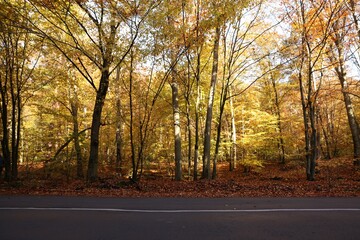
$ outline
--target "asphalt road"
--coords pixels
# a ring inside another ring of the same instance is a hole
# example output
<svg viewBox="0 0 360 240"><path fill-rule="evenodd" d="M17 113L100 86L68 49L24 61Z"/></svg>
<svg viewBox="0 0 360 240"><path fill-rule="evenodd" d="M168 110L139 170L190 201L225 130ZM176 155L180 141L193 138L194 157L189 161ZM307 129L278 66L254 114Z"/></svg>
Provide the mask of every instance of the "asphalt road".
<svg viewBox="0 0 360 240"><path fill-rule="evenodd" d="M135 199L73 197L43 197L21 196L0 196L0 240L43 239L141 239L145 240L158 239L198 239L224 239L265 240L277 239L325 240L338 239L345 240L360 239L360 198L245 198L199 199L171 198L159 199L153 198Z"/></svg>

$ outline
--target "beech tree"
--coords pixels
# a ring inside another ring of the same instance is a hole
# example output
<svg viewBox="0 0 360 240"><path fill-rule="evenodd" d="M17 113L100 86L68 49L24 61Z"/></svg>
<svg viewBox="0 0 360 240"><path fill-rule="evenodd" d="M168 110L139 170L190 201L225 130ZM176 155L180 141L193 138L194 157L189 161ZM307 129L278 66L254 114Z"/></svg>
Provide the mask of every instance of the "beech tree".
<svg viewBox="0 0 360 240"><path fill-rule="evenodd" d="M319 144L317 120L318 108L318 98L323 76L321 71L324 57L323 57L331 31L330 26L338 9L337 5L333 6L327 1L315 1L310 3L301 0L296 2L288 9L293 9L288 14L290 20L295 26L293 33L296 33L299 38L299 53L298 51L299 60L297 64L299 87L301 98L304 126L306 161L306 168L307 180L314 181L316 160L318 160ZM322 14L323 10L327 12L327 18L323 18Z"/></svg>
<svg viewBox="0 0 360 240"><path fill-rule="evenodd" d="M225 1L221 3L210 2L209 8L215 11L214 14L213 24L214 26L213 49L212 54L213 54L213 58L211 74L210 86L209 90L204 133L204 141L203 164L204 164L202 176L204 178L215 178L216 174L216 158L214 158L213 165L213 174L211 174L211 160L210 156L211 142L211 128L213 116L213 106L215 98L216 83L218 78L219 58L219 50L221 33L223 26L226 23L227 19L231 19L237 13L236 9L246 7L247 2L240 3L236 1Z"/></svg>
<svg viewBox="0 0 360 240"><path fill-rule="evenodd" d="M93 181L97 179L98 175L98 162L99 138L102 112L109 85L110 76L122 63L130 51L138 35L138 31L144 18L156 3L147 1L131 4L127 4L114 1L64 1L55 2L43 1L29 1L35 12L41 17L42 21L31 21L30 26L38 35L43 37L56 47L93 88L96 96L92 117L91 129L90 152L87 173L87 177L89 181ZM130 29L135 32L132 39L120 32L128 32ZM100 76L98 81L95 80L97 74ZM133 21L135 24L128 24ZM22 17L27 18L23 14Z"/></svg>
<svg viewBox="0 0 360 240"><path fill-rule="evenodd" d="M348 81L346 75L346 66L347 56L349 52L346 42L351 41L349 33L356 31L360 40L360 34L357 17L355 13L355 8L354 1L352 0L347 9L346 2L340 6L340 9L336 16L336 20L331 24L332 32L331 39L332 41L329 48L330 58L337 76L340 82L347 115L348 122L351 132L353 142L354 154L354 165L360 165L360 130L359 125L354 109L352 101L350 94Z"/></svg>
<svg viewBox="0 0 360 240"><path fill-rule="evenodd" d="M219 152L223 117L226 103L230 100L230 105L233 105L233 96L237 95L236 91L231 92L231 88L235 89L234 85L239 85L238 82L241 82L239 78L243 77L245 72L253 66L253 63L264 57L262 54L268 55L259 51L259 52L250 57L249 54L255 48L256 40L271 28L262 29L259 33L256 27L256 23L262 12L263 1L253 1L248 7L245 3L238 9L234 9L234 18L230 18L224 22L223 46L222 69L221 91L219 101L219 113L217 121L217 131L214 156L213 161L213 172L212 177L216 178L216 164ZM234 108L230 107L231 117L231 123L232 129L231 133L232 137L232 146L230 164L230 170L233 170L236 162L236 129Z"/></svg>
<svg viewBox="0 0 360 240"><path fill-rule="evenodd" d="M32 80L34 70L38 62L41 55L41 50L43 43L42 38L36 38L27 27L29 24L28 19L17 15L13 8L9 7L7 3L2 2L0 5L0 62L0 86L1 102L0 107L2 127L2 136L1 143L4 160L5 172L5 178L7 181L16 180L18 175L19 150L22 128L21 123L23 108L31 94L26 97L25 93L30 90L29 84ZM16 3L17 11L23 16L30 17L30 10L27 1L19 1ZM25 30L19 27L25 27ZM11 20L8 16L12 16Z"/></svg>

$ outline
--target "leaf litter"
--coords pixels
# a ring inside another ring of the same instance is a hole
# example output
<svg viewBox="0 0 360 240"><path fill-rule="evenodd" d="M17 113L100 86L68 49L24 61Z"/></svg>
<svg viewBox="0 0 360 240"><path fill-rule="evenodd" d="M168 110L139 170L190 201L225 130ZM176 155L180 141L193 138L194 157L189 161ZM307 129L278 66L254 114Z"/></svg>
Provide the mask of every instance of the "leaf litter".
<svg viewBox="0 0 360 240"><path fill-rule="evenodd" d="M13 183L0 182L0 195L46 195L79 196L116 197L129 197L133 198L144 197L187 197L192 198L205 197L209 198L216 197L360 197L360 168L352 165L352 159L343 158L334 160L320 160L317 167L318 169L315 181L306 181L305 176L305 169L299 164L291 164L283 165L275 163L267 164L262 169L245 173L242 167L230 172L226 163L219 164L218 177L213 180L202 179L194 181L190 180L174 181L172 177L167 177L163 174L155 175L144 174L139 182L135 183L126 178L115 175L110 172L101 172L99 180L93 183L87 183L83 180L76 179L56 178L44 179L38 176L31 179L24 177Z"/></svg>

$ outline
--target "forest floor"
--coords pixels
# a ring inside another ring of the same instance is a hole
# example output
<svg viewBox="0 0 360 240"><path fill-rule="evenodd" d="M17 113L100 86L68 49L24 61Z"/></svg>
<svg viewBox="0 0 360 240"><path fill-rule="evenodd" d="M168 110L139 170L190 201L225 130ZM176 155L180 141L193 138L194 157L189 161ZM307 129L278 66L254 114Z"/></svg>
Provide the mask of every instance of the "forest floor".
<svg viewBox="0 0 360 240"><path fill-rule="evenodd" d="M45 179L43 174L33 174L24 178L24 173L20 172L20 177L18 181L12 183L0 182L0 195L51 195L84 196L129 197L360 197L360 168L353 166L351 158L339 158L331 160L322 160L318 162L316 177L315 181L306 181L304 166L298 162L292 162L285 165L275 164L266 164L263 168L255 169L245 174L243 167L239 166L236 170L229 172L227 163L219 164L218 177L214 180L191 180L175 181L164 173L145 172L140 182L135 184L126 178L108 174L104 171L99 175L107 177L100 177L98 182L88 184L83 180L69 179L65 177L52 177Z"/></svg>

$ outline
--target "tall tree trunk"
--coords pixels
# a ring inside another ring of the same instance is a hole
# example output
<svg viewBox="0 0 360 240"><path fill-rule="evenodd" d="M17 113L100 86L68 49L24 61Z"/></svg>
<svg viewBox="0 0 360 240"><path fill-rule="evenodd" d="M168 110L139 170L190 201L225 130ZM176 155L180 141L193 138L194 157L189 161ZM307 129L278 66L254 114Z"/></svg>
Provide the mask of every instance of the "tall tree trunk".
<svg viewBox="0 0 360 240"><path fill-rule="evenodd" d="M219 117L219 121L217 127L217 133L215 147L215 151L213 160L213 164L212 179L215 179L217 175L217 165L219 149L220 148L221 134L222 122L221 124L222 119L221 118L223 117ZM222 113L219 114L222 115Z"/></svg>
<svg viewBox="0 0 360 240"><path fill-rule="evenodd" d="M7 95L6 93L7 89L6 85L6 81L5 79L1 79L1 81L5 80L5 85L2 81L1 83L1 111L2 131L2 138L1 142L2 146L3 157L5 172L5 176L4 176L6 181L11 181L11 158L9 146L9 133L7 124L8 122L8 112Z"/></svg>
<svg viewBox="0 0 360 240"><path fill-rule="evenodd" d="M8 181L16 180L18 175L18 164L19 152L21 120L21 111L22 107L21 102L21 90L20 83L21 79L19 67L17 62L15 62L19 56L16 55L8 49L6 53L6 61L5 78L1 78L1 116L3 131L3 137L2 144L5 169L5 179ZM8 125L9 119L10 121L10 131ZM15 46L16 50L17 52L17 46ZM10 119L9 118L9 111L10 113Z"/></svg>
<svg viewBox="0 0 360 240"><path fill-rule="evenodd" d="M321 127L321 128L324 138L326 150L322 152L324 153L325 159L330 160L332 158L331 153L331 148L330 144L329 135L326 129L327 129L324 125L324 123L323 118L321 114L319 114L319 123Z"/></svg>
<svg viewBox="0 0 360 240"><path fill-rule="evenodd" d="M307 134L308 136L309 154L307 166L307 180L314 181L315 177L315 168L316 162L318 155L318 140L316 118L316 105L317 93L314 89L314 85L313 72L311 57L311 49L308 42L306 42L307 48L308 65L307 68L307 82L308 86L307 95L307 99L304 111L306 111L308 119L307 120L308 130Z"/></svg>
<svg viewBox="0 0 360 240"><path fill-rule="evenodd" d="M203 173L203 178L207 178L210 179L211 177L210 161L211 139L211 130L213 110L213 105L214 101L216 84L217 80L218 67L218 63L219 55L218 57L219 48L220 32L220 28L218 25L216 28L215 34L213 54L213 63L212 70L211 83L209 93L206 119L204 135L204 146L203 161L205 165L205 167Z"/></svg>
<svg viewBox="0 0 360 240"><path fill-rule="evenodd" d="M90 153L88 165L87 177L88 181L93 181L97 180L98 176L98 161L99 143L100 135L101 117L104 104L108 89L109 84L110 72L109 68L113 60L113 50L115 46L115 41L117 29L117 25L115 21L116 17L114 11L112 11L111 16L110 31L108 37L106 37L106 43L102 52L101 78L96 92L96 96L92 118L91 132L90 147ZM132 48L132 44L126 53L125 53L124 57L129 53ZM99 39L100 43L103 40Z"/></svg>
<svg viewBox="0 0 360 240"><path fill-rule="evenodd" d="M196 79L196 83L197 91L196 95L195 114L195 138L194 157L194 165L193 176L194 180L197 180L198 176L198 172L197 169L198 165L199 149L199 115L200 95L200 83L199 85L200 79L200 53L198 56L198 61Z"/></svg>
<svg viewBox="0 0 360 240"><path fill-rule="evenodd" d="M116 102L116 171L121 174L122 166L122 129L121 110L122 112L120 93L120 67L117 68L116 76L116 80L115 84L116 84L115 88Z"/></svg>
<svg viewBox="0 0 360 240"><path fill-rule="evenodd" d="M215 179L217 175L217 160L219 152L220 145L221 139L222 119L223 113L224 111L227 98L227 94L229 86L229 79L226 80L226 83L224 78L223 81L223 85L220 100L219 111L219 115L217 129L217 133L215 147L215 155L213 159L213 166L212 179Z"/></svg>
<svg viewBox="0 0 360 240"><path fill-rule="evenodd" d="M196 49L196 70L195 74L196 82L196 94L195 115L195 134L194 155L194 166L193 177L195 181L198 179L198 172L197 167L198 169L199 147L199 121L200 113L199 115L200 108L199 110L200 104L200 85L201 63L201 56L202 46L198 45ZM200 25L200 7L201 1L199 0L197 1L196 2L196 39L199 40L200 38L199 23Z"/></svg>
<svg viewBox="0 0 360 240"><path fill-rule="evenodd" d="M187 119L187 123L188 141L188 177L190 180L191 176L191 163L192 145L192 135L191 126L190 109L190 102L188 97L187 104L186 109L187 109L186 113Z"/></svg>
<svg viewBox="0 0 360 240"><path fill-rule="evenodd" d="M316 121L316 113L315 106L316 106L314 102L309 102L309 117L311 129L310 140L310 161L308 164L309 169L308 170L307 180L312 181L315 179L315 171L316 161L318 157L318 139Z"/></svg>
<svg viewBox="0 0 360 240"><path fill-rule="evenodd" d="M307 179L309 179L311 175L310 168L311 170L311 156L310 151L311 147L310 142L310 133L309 118L307 110L307 104L305 98L303 83L302 68L302 66L299 71L299 84L301 99L304 126L305 144L306 164L306 173Z"/></svg>
<svg viewBox="0 0 360 240"><path fill-rule="evenodd" d="M348 84L345 78L346 74L344 66L343 53L342 44L343 44L341 36L337 32L335 35L336 37L334 42L337 50L338 60L337 59L338 64L335 68L336 73L340 82L343 96L349 125L351 132L353 142L354 156L354 165L360 165L360 130L358 122L356 116L354 112L352 101L349 93L349 89Z"/></svg>
<svg viewBox="0 0 360 240"><path fill-rule="evenodd" d="M11 46L10 39L8 37L4 37L4 45L7 46L6 48L5 61L4 59L5 65L5 75L0 75L1 79L0 85L1 95L1 112L2 128L3 134L1 143L2 143L3 158L5 170L5 180L10 182L13 178L12 173L12 155L10 149L10 134L8 126L9 116L9 101L8 87L10 82L13 81L13 75L14 71L13 68L14 62L10 59L12 59L12 54L10 50L10 44Z"/></svg>
<svg viewBox="0 0 360 240"><path fill-rule="evenodd" d="M30 79L30 75L26 80L24 77L24 71L27 65L28 56L26 56L29 41L28 36L28 32L24 31L19 31L10 24L5 21L2 25L1 45L4 49L1 61L2 65L2 70L4 70L0 76L1 108L1 114L3 137L2 142L5 170L5 178L7 181L16 180L18 176L18 168L19 152L21 132L22 97L23 89L27 79Z"/></svg>
<svg viewBox="0 0 360 240"><path fill-rule="evenodd" d="M277 122L278 140L279 163L285 164L285 150L283 134L282 127L282 122L281 116L279 99L277 85L276 87L276 82L273 76L271 76L272 88L273 88L274 96L274 101L275 113L277 117Z"/></svg>
<svg viewBox="0 0 360 240"><path fill-rule="evenodd" d="M232 140L231 148L230 167L230 171L232 171L236 168L237 156L237 137L235 119L235 111L233 103L233 98L231 95L231 88L229 88L230 102L231 120L231 142Z"/></svg>
<svg viewBox="0 0 360 240"><path fill-rule="evenodd" d="M76 154L77 172L77 176L78 178L82 178L84 177L83 168L83 162L81 150L79 135L79 131L78 114L79 105L78 104L78 99L76 91L73 86L74 99L71 100L72 117L73 125L73 131L75 150Z"/></svg>
<svg viewBox="0 0 360 240"><path fill-rule="evenodd" d="M176 181L180 181L182 177L181 168L181 158L182 160L181 153L181 136L180 117L180 113L178 101L178 86L176 82L172 82L171 84L172 92L172 97L173 113L174 123L175 153L175 179Z"/></svg>
<svg viewBox="0 0 360 240"><path fill-rule="evenodd" d="M311 44L310 39L308 35L308 23L306 17L305 9L305 5L303 1L301 1L301 9L302 27L303 27L301 35L301 64L299 70L299 83L303 115L304 126L305 140L306 162L306 172L307 180L312 181L315 179L315 168L316 162L318 155L318 146L316 116L317 103L316 102L319 89L317 89L313 78L314 68L313 70L312 54L314 49L311 48ZM303 74L302 76L303 71L306 71L306 82L307 90L304 89ZM304 66L306 61L307 66ZM306 92L306 98L304 97Z"/></svg>
<svg viewBox="0 0 360 240"><path fill-rule="evenodd" d="M77 90L76 82L73 76L69 75L69 98L71 110L72 119L73 127L73 133L72 133L74 141L74 145L76 154L76 166L77 170L76 172L77 178L82 178L84 177L83 164L83 160L81 150L79 134L79 122L78 118L79 104L79 100Z"/></svg>
<svg viewBox="0 0 360 240"><path fill-rule="evenodd" d="M103 66L103 71L101 75L100 83L99 87L97 91L95 103L92 118L91 132L90 147L90 153L88 165L87 176L88 181L96 181L98 177L98 160L99 142L100 134L101 120L101 116L109 84L109 66L106 60Z"/></svg>
<svg viewBox="0 0 360 240"><path fill-rule="evenodd" d="M354 164L356 165L360 165L360 131L358 123L356 116L354 112L352 101L349 94L349 91L347 82L345 78L345 73L342 64L340 66L335 68L339 79L341 84L347 115L348 121L352 136L354 153Z"/></svg>
<svg viewBox="0 0 360 240"><path fill-rule="evenodd" d="M135 141L134 138L134 117L133 98L133 61L134 59L133 52L131 49L130 54L130 65L129 84L129 98L130 124L129 122L130 128L130 137L131 153L132 173L132 177L133 181L137 181L138 179L138 165L136 159Z"/></svg>
<svg viewBox="0 0 360 240"><path fill-rule="evenodd" d="M307 165L308 166L307 173L307 180L311 181L315 181L315 170L316 162L318 155L318 144L317 123L316 125L317 119L316 115L317 111L316 107L317 95L316 88L315 90L313 84L314 86L313 71L311 57L311 50L309 42L306 42L307 46L308 65L307 70L308 70L307 75L307 80L308 86L306 107L305 111L308 111L308 121L309 126L308 131L308 139L310 148L309 149L309 161Z"/></svg>
<svg viewBox="0 0 360 240"><path fill-rule="evenodd" d="M20 117L21 111L22 110L17 107L22 107L18 103L18 93L15 93L15 86L12 86L11 94L12 96L12 104L11 125L11 163L12 179L16 180L18 176L18 155L20 132L20 123L21 125Z"/></svg>
<svg viewBox="0 0 360 240"><path fill-rule="evenodd" d="M14 78L14 82L11 81L11 96L12 102L11 131L12 135L11 140L11 150L12 158L11 156L12 164L12 177L13 179L17 179L18 175L18 166L19 150L20 138L21 116L21 100L20 96L21 82L19 70L19 66L17 66L20 63L16 63L16 69ZM17 53L16 55L16 59L19 59L18 58Z"/></svg>

